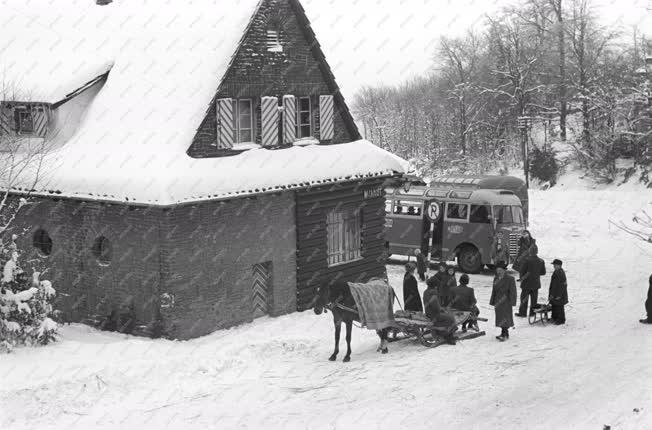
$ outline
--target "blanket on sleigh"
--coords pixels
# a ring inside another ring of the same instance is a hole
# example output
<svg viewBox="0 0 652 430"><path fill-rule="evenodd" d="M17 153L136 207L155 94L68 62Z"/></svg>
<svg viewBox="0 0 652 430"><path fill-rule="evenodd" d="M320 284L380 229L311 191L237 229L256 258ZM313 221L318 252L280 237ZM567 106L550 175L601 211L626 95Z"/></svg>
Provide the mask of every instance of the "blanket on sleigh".
<svg viewBox="0 0 652 430"><path fill-rule="evenodd" d="M352 295L355 301L359 316L361 325L369 329L378 330L394 326L393 300L394 294L392 288L388 283L381 279L373 279L365 283L348 283Z"/></svg>

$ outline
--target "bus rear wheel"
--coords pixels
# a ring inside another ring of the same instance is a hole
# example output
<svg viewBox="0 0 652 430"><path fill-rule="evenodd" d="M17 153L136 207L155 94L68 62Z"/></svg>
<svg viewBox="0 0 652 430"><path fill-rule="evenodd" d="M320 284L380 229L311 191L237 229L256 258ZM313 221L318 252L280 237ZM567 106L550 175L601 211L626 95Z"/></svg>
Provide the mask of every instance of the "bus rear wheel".
<svg viewBox="0 0 652 430"><path fill-rule="evenodd" d="M477 248L473 246L464 246L460 251L458 255L458 264L461 270L466 273L473 273L471 274L479 273L483 265L481 255Z"/></svg>

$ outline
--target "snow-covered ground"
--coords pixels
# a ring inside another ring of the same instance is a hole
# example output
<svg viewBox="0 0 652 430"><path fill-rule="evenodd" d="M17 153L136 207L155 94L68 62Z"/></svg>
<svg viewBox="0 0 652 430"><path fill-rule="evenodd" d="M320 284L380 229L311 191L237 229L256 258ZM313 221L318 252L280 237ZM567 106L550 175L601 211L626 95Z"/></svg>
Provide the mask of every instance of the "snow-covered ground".
<svg viewBox="0 0 652 430"><path fill-rule="evenodd" d="M375 333L354 328L352 363L326 361L333 348L331 314L316 316L310 311L277 318L268 318L188 342L145 339L97 331L81 325L65 326L60 343L37 349L20 349L10 355L0 356L0 429L78 429L101 428L142 429L183 428L250 429L347 429L455 428L474 429L599 429L608 424L613 429L652 429L652 328L637 322L644 315L643 303L652 266L652 246L609 226L608 219L627 219L640 208L652 206L652 191L634 186L594 190L561 185L548 191L533 191L531 196L532 230L547 264L554 258L563 258L569 281L569 298L566 326L532 326L520 319L509 341L501 344L494 338L493 311L488 305L491 280L489 274L471 276L482 314L491 320L483 325L487 336L429 350L410 340L390 344L390 354L377 354ZM400 289L402 266L387 266L393 285ZM541 295L547 297L547 275Z"/></svg>

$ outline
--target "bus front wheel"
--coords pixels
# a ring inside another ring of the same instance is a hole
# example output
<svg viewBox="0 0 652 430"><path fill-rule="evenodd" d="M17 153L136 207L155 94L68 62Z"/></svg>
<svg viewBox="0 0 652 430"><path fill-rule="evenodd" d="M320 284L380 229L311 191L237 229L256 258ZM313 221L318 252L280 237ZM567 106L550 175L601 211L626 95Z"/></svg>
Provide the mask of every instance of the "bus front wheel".
<svg viewBox="0 0 652 430"><path fill-rule="evenodd" d="M461 249L458 255L458 264L461 270L466 273L479 273L483 265L481 255L477 248L470 246L466 246Z"/></svg>

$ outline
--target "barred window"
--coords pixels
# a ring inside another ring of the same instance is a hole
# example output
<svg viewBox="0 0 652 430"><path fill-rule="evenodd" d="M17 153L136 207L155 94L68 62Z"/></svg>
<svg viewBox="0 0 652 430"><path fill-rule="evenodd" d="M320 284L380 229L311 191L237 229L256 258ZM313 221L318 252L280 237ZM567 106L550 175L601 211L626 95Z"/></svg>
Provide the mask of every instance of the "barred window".
<svg viewBox="0 0 652 430"><path fill-rule="evenodd" d="M348 262L361 258L361 254L362 242L361 238L362 222L362 217L359 211L347 210L333 210L327 214L328 265L330 266Z"/></svg>

